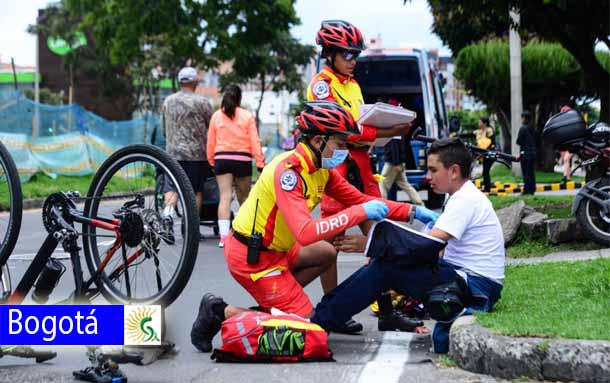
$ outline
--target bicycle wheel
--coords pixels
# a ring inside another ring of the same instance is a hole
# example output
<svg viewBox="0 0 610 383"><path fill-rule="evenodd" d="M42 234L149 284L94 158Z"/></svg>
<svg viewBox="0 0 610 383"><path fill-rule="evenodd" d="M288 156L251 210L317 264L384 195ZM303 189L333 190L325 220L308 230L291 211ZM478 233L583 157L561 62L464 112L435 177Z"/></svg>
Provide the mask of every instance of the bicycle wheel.
<svg viewBox="0 0 610 383"><path fill-rule="evenodd" d="M94 177L88 192L83 215L98 220L115 217L114 223L118 224L121 241L118 247L115 234L99 225L83 224L83 246L86 262L91 275L100 270L95 282L100 291L108 300L125 304L129 303L170 305L179 295L187 284L194 267L198 245L198 220L193 189L182 167L162 150L149 145L131 145L117 151L104 162ZM175 188L176 200L183 217L163 217L155 206L156 196L154 192L157 172L161 172L166 180L171 180ZM185 231L178 229L177 225L182 225Z"/></svg>
<svg viewBox="0 0 610 383"><path fill-rule="evenodd" d="M18 172L14 162L9 152L4 145L0 142L0 266L6 263L16 244L21 225L22 217L22 198L21 185Z"/></svg>

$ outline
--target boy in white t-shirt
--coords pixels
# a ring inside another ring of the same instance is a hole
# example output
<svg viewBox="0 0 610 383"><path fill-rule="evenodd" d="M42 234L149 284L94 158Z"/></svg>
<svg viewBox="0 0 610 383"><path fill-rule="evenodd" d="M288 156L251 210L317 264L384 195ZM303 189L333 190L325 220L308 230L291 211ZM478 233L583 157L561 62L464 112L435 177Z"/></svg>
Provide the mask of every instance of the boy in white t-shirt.
<svg viewBox="0 0 610 383"><path fill-rule="evenodd" d="M428 235L448 242L437 268L428 266L405 268L398 267L394 262L375 257L370 264L361 268L323 298L316 308L312 321L331 331L350 317L368 306L381 292L393 289L405 294L420 298L429 290L435 286L455 280L459 275L466 281L476 303L467 309L467 314L474 310L489 311L500 297L504 275L504 243L500 223L487 197L477 189L469 179L473 159L461 140L452 138L434 142L428 152L428 174L431 186L436 193L448 193L449 198L440 217ZM448 353L450 323L437 323L433 333L434 352Z"/></svg>
<svg viewBox="0 0 610 383"><path fill-rule="evenodd" d="M448 193L449 197L437 222L428 234L448 242L443 256L439 262L439 266L450 268L467 281L470 290L476 298L476 303L465 312L469 315L474 310L489 311L500 297L504 275L505 249L502 228L490 201L469 179L472 159L469 152L459 139L446 139L435 142L428 151L428 174L431 186L437 193ZM452 323L436 323L433 334L434 352L447 353L449 346L449 330Z"/></svg>

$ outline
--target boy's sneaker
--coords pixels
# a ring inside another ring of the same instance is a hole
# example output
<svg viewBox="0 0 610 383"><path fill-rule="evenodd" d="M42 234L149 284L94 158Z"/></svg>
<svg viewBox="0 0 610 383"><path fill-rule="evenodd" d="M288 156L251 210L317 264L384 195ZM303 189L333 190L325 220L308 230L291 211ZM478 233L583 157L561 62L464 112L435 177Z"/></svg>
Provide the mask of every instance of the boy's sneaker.
<svg viewBox="0 0 610 383"><path fill-rule="evenodd" d="M223 299L208 293L203 296L203 297L200 303L198 315L192 326L191 335L191 342L196 348L202 352L212 352L212 341L215 335L220 331L222 323L222 319L215 314L213 310L214 305L224 303Z"/></svg>
<svg viewBox="0 0 610 383"><path fill-rule="evenodd" d="M170 245L172 245L175 243L174 228L173 229L174 224L173 220L171 216L167 216L163 218L164 235L162 237L165 242Z"/></svg>
<svg viewBox="0 0 610 383"><path fill-rule="evenodd" d="M397 310L392 310L391 314L380 315L378 319L378 331L396 331L411 332L415 331L415 328L424 325L423 321L419 320L412 319L408 317L401 312Z"/></svg>

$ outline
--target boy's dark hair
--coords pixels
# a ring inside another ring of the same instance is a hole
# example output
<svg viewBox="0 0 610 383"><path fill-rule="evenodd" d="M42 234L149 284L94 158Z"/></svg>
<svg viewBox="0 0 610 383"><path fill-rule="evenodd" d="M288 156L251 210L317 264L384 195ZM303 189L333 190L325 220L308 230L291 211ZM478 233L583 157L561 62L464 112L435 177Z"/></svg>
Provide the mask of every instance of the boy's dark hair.
<svg viewBox="0 0 610 383"><path fill-rule="evenodd" d="M439 160L446 169L455 164L459 166L462 178L469 178L472 166L472 157L469 150L459 138L445 138L434 142L428 150L428 155L435 154L439 156Z"/></svg>
<svg viewBox="0 0 610 383"><path fill-rule="evenodd" d="M239 86L235 85L229 85L225 89L221 104L222 111L231 119L233 119L235 115L235 111L237 107L241 105L241 90Z"/></svg>
<svg viewBox="0 0 610 383"><path fill-rule="evenodd" d="M490 122L489 118L485 117L481 117L480 120L481 121L488 127L490 126Z"/></svg>

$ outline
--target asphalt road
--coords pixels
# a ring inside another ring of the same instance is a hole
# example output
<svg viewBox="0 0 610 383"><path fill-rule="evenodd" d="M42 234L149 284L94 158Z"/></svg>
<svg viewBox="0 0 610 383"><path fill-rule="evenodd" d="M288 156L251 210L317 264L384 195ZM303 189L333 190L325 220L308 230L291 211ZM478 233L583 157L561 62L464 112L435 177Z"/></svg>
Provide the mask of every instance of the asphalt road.
<svg viewBox="0 0 610 383"><path fill-rule="evenodd" d="M166 338L178 344L179 353L172 358L160 360L148 366L120 365L130 382L236 382L240 381L259 382L357 382L496 382L494 378L470 373L454 368L439 367L435 356L429 352L430 338L404 333L384 333L376 331L376 319L367 310L354 317L366 326L362 335L354 336L331 334L330 343L336 362L291 364L219 364L209 359L209 354L201 354L191 346L189 334L200 299L206 291L223 296L230 303L249 307L255 303L244 290L232 279L227 270L222 252L217 246L217 239L209 238L200 243L198 257L194 271L185 290L178 299L166 312L167 331ZM0 360L0 382L73 382L72 371L89 366L84 347L65 346L52 348L59 353L56 359L38 365L32 360L6 356ZM41 220L40 210L25 211L21 234L10 264L14 285L46 236ZM344 279L363 264L363 256L355 254L340 254L339 259L340 279ZM67 271L51 297L51 301L65 298L73 288L71 269ZM315 303L322 297L320 283L315 281L305 289ZM55 252L68 265L66 256L61 249ZM202 233L212 236L211 229L202 226ZM217 336L215 346L220 341Z"/></svg>

